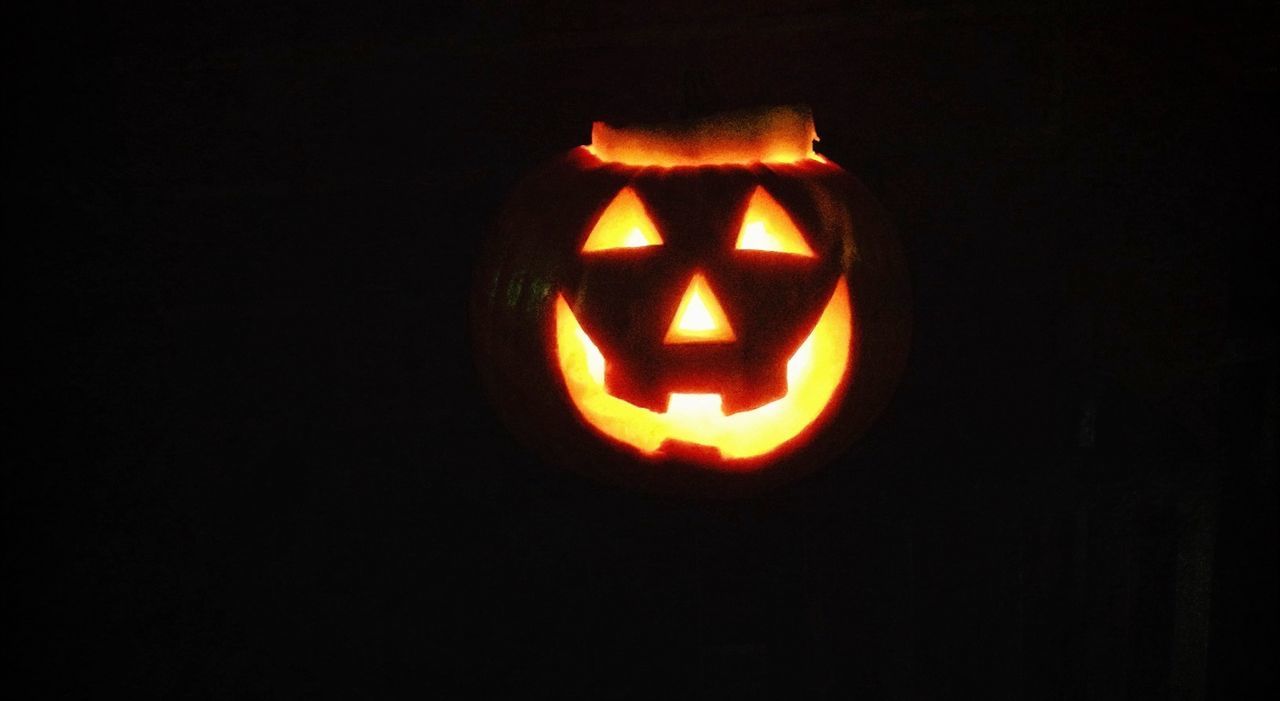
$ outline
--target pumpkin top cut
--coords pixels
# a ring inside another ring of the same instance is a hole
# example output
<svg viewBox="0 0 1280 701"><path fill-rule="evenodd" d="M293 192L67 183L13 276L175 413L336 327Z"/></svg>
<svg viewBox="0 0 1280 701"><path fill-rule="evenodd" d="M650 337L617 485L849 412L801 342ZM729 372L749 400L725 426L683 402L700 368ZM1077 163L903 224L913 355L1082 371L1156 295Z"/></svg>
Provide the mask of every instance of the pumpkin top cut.
<svg viewBox="0 0 1280 701"><path fill-rule="evenodd" d="M585 148L603 162L634 166L678 167L682 166L745 165L757 163L794 163L806 160L825 160L813 151L813 142L818 139L811 112L807 106L776 106L763 109L719 114L699 119L653 125L616 126L601 122L593 122L591 144Z"/></svg>

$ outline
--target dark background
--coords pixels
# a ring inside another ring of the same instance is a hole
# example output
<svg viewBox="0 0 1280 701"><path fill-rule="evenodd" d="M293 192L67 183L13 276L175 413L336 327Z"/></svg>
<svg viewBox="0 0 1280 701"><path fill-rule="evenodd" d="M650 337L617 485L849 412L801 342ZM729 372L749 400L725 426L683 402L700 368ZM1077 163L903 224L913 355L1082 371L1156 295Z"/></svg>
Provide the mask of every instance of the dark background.
<svg viewBox="0 0 1280 701"><path fill-rule="evenodd" d="M130 688L144 696L429 696L481 690L594 698L647 696L670 689L728 698L1242 699L1275 691L1277 558L1275 263L1277 28L1272 2L1171 10L1164 2L1080 10L1067 3L703 3L562 1L511 7L483 1L396 13L248 1L177 8L52 8L10 24L6 212L10 294L25 310L9 324L18 394L6 537L12 667L48 694ZM823 153L864 179L891 213L909 255L917 311L911 361L892 406L846 459L799 483L747 502L688 502L622 493L540 465L508 436L479 394L466 338L467 286L481 237L521 173L588 138L590 121L674 118L705 110L793 101L813 106Z"/></svg>

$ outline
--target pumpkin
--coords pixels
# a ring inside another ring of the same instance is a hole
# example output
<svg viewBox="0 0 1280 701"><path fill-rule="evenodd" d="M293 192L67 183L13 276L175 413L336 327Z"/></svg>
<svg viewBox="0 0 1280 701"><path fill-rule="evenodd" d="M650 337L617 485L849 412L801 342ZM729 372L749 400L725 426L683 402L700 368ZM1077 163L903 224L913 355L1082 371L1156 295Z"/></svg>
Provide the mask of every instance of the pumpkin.
<svg viewBox="0 0 1280 701"><path fill-rule="evenodd" d="M906 265L884 215L865 186L811 148L816 137L810 112L804 107L780 107L653 127L616 127L596 122L590 145L576 148L527 177L511 196L481 257L471 306L472 333L479 373L503 417L522 439L552 462L607 480L664 491L736 494L792 478L821 465L863 433L888 399L904 364L910 321Z"/></svg>

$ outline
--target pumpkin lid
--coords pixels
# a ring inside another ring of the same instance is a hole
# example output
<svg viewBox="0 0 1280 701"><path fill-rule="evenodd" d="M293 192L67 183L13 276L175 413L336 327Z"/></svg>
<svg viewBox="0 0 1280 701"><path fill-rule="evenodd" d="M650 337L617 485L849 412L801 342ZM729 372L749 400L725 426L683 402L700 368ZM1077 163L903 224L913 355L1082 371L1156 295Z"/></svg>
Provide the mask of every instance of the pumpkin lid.
<svg viewBox="0 0 1280 701"><path fill-rule="evenodd" d="M818 140L810 108L804 105L788 105L716 114L700 118L675 122L618 126L602 122L593 122L591 144L585 148L601 160L625 165L666 167L766 163L792 163L808 159L823 160L813 149L813 142Z"/></svg>

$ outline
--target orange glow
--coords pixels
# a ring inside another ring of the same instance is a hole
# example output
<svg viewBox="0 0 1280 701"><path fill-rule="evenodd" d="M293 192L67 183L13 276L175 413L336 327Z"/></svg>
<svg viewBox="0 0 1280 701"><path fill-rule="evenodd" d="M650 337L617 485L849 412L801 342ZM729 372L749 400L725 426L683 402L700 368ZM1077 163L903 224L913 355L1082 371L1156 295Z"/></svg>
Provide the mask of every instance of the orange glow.
<svg viewBox="0 0 1280 701"><path fill-rule="evenodd" d="M808 159L819 160L811 145L817 138L811 113L806 108L776 107L761 111L726 114L700 120L659 127L632 126L620 127L598 122L593 123L591 144L585 148L603 161L634 166L654 166L665 167L763 163L793 163Z"/></svg>
<svg viewBox="0 0 1280 701"><path fill-rule="evenodd" d="M757 186L750 199L739 236L735 248L740 249L768 251L810 257L814 257L814 253L784 208L761 187Z"/></svg>
<svg viewBox="0 0 1280 701"><path fill-rule="evenodd" d="M631 248L663 245L663 241L638 195L632 187L624 187L614 198L604 211L583 244L582 252L586 253L621 248Z"/></svg>
<svg viewBox="0 0 1280 701"><path fill-rule="evenodd" d="M664 340L665 344L731 342L737 339L718 300L712 291L704 275L700 273L695 273L686 290Z"/></svg>
<svg viewBox="0 0 1280 701"><path fill-rule="evenodd" d="M670 394L666 413L657 413L610 395L605 388L605 359L578 322L563 295L557 295L555 315L556 355L570 398L586 422L605 435L647 454L657 454L665 440L671 439L716 448L725 462L720 465L726 469L734 469L731 461L768 455L801 433L820 416L836 394L849 367L852 336L851 308L847 283L841 278L815 327L787 362L787 392L783 397L759 407L725 416L720 394Z"/></svg>

